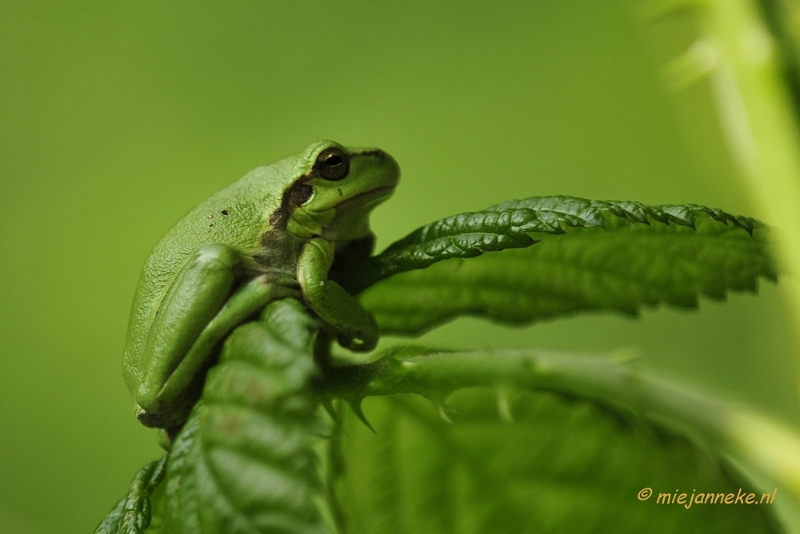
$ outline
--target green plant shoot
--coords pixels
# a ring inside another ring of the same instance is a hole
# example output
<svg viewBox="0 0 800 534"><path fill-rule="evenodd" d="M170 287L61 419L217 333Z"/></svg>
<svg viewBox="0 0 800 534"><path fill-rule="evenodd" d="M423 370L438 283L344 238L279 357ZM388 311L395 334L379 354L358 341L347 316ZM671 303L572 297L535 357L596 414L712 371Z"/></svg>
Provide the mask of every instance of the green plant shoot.
<svg viewBox="0 0 800 534"><path fill-rule="evenodd" d="M415 336L455 317L472 315L508 324L523 324L586 311L613 311L633 315L643 306L697 307L701 295L722 300L730 290L756 291L759 278L777 279L764 225L753 219L695 205L648 206L635 202L594 201L562 196L512 200L477 212L454 215L421 227L374 256L369 212L393 193L400 174L396 160L380 149L350 149L331 141L319 141L301 153L253 171L191 210L159 243L145 264L131 315L123 369L140 422L162 429L167 455L141 469L127 494L97 528L96 534L321 534L325 532L527 532L551 523L551 532L596 530L617 506L631 528L665 532L695 524L675 506L641 513L645 485L689 483L730 493L736 489L756 494L755 483L721 464L724 454L797 493L797 473L778 474L755 451L749 427L771 428L783 443L800 449L796 437L753 414L630 370L619 359L501 350L450 351L429 347L395 346L360 364L340 361L332 352L333 339L346 350L373 351L381 334ZM586 444L563 452L575 478L551 482L544 450L521 456L502 448L522 438L529 445L565 432ZM739 508L727 513L705 506L697 513L720 533L745 524L750 532L775 532L771 508ZM587 495L581 476L588 476L596 488L615 487L583 499L585 516L559 507L539 507L542 488L556 486L569 498ZM416 501L385 465L403 463L414 466L404 477L405 482L437 496ZM366 397L383 397L376 437L361 405ZM426 443L404 458L405 443L422 437ZM408 395L430 399L434 409L430 414ZM487 471L480 458L502 466L502 474ZM365 424L355 427L341 400ZM687 426L694 442L671 424ZM486 410L487 397L496 397L496 409ZM363 481L348 471L367 468ZM320 441L328 446L320 459Z"/></svg>

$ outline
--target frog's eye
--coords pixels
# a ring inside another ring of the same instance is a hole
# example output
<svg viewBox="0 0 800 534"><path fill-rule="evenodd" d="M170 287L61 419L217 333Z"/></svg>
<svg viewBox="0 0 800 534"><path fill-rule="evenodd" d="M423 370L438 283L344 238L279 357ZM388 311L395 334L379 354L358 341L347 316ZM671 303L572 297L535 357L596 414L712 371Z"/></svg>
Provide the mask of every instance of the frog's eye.
<svg viewBox="0 0 800 534"><path fill-rule="evenodd" d="M319 154L315 163L314 167L323 179L331 181L337 181L346 177L349 171L349 162L347 156L342 150L333 147L325 150Z"/></svg>

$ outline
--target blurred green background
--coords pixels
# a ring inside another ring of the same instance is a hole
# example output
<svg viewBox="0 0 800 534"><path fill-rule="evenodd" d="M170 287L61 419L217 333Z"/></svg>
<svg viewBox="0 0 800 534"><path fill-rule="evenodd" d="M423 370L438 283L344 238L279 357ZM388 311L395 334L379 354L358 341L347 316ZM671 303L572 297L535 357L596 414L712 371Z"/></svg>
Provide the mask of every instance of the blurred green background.
<svg viewBox="0 0 800 534"><path fill-rule="evenodd" d="M658 77L659 64L689 35L679 24L653 35L635 24L630 2L529 1L507 2L332 2L46 2L0 1L0 331L0 533L88 533L124 492L138 467L159 455L154 433L137 423L119 370L128 312L140 267L154 244L184 212L249 169L298 151L317 138L381 147L395 156L405 172L396 196L373 215L379 248L427 221L512 198L557 194L658 203L697 203L757 216L737 179L718 131L706 87L700 84L671 97L665 93ZM632 347L645 357L640 365L755 405L796 425L800 417L794 364L799 353L790 340L780 288L764 282L760 296L733 295L726 304L704 301L699 312L647 311L639 320L596 315L511 330L464 318L426 336L432 344L460 346L530 346L601 351Z"/></svg>

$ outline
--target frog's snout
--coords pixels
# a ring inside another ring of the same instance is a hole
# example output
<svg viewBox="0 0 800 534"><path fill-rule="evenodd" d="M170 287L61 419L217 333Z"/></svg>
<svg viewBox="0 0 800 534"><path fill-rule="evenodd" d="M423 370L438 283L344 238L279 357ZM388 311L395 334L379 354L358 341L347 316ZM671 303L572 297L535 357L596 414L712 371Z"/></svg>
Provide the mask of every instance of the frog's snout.
<svg viewBox="0 0 800 534"><path fill-rule="evenodd" d="M374 149L374 150L367 151L362 154L375 157L382 160L386 158L387 154L382 150L378 149Z"/></svg>

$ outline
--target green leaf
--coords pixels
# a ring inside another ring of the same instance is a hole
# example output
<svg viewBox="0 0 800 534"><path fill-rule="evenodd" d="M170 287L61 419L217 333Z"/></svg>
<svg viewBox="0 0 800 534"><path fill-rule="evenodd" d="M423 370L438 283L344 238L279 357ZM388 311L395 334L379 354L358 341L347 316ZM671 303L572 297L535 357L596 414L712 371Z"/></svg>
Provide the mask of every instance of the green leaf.
<svg viewBox="0 0 800 534"><path fill-rule="evenodd" d="M112 511L96 528L95 534L144 534L151 521L151 509L150 496L164 478L167 457L166 455L159 460L149 463L138 472L131 485L128 493L115 507Z"/></svg>
<svg viewBox="0 0 800 534"><path fill-rule="evenodd" d="M565 197L543 197L503 203L478 213L455 216L425 226L390 247L348 278L363 277L364 284L347 286L351 291L365 289L361 296L362 305L374 313L384 333L417 334L464 313L520 325L589 310L613 310L627 314L637 314L642 305L670 304L681 307L697 307L700 294L723 300L728 290L756 291L759 276L776 279L775 267L769 254L765 226L754 220L695 205L649 207L635 202L604 202Z"/></svg>
<svg viewBox="0 0 800 534"><path fill-rule="evenodd" d="M368 430L352 413L344 413L344 427L330 446L337 470L331 479L348 533L455 533L668 532L781 532L779 505L797 506L789 479L774 478L775 472L759 471L769 477L770 487L759 487L726 460L730 454L741 464L760 470L759 459L736 444L742 433L740 408L637 372L613 360L536 351L506 351L432 352L417 348L394 350L374 364L330 369L325 391L333 395L359 392L375 432ZM795 450L800 442L796 435L784 433L774 444L764 443L758 453L771 457L788 443ZM747 497L751 493L762 506L705 503L705 498L720 500L719 494ZM704 501L686 508L693 492ZM683 505L674 501L685 492ZM452 423L441 417L443 407Z"/></svg>
<svg viewBox="0 0 800 534"><path fill-rule="evenodd" d="M318 403L311 393L310 382L316 371L310 350L316 326L299 301L283 300L267 306L260 322L248 323L236 329L224 343L219 363L208 374L202 398L173 444L165 483L163 532L173 534L273 533L320 534L325 531L314 499L321 491L310 436L324 431L315 417Z"/></svg>
<svg viewBox="0 0 800 534"><path fill-rule="evenodd" d="M680 504L658 504L659 494L702 493L763 493L742 481L717 457L710 457L681 436L658 429L635 417L620 417L588 402L570 401L546 394L524 393L516 395L509 405L515 421L512 425L499 419L491 392L461 392L449 401L459 413L452 424L442 421L434 408L419 398L398 397L371 399L364 406L377 431L373 433L349 416L340 439L342 461L348 467L334 484L350 534L475 533L644 533L703 532L708 534L738 532L759 533L780 532L769 515L769 506L695 505L689 510ZM648 500L640 501L636 495L647 487L654 492Z"/></svg>
<svg viewBox="0 0 800 534"><path fill-rule="evenodd" d="M218 363L209 371L202 398L172 445L165 482L153 498L155 514L150 530L173 534L203 534L276 532L322 534L327 516L349 532L596 532L606 525L652 532L698 529L697 524L714 524L712 531L774 532L773 511L767 507L704 507L693 510L638 501L635 493L647 486L665 495L678 489L719 492L754 487L722 459L723 452L735 455L768 479L784 481L791 494L800 494L800 473L775 470L776 451L752 437L754 428L767 431L785 450L800 450L799 440L763 419L638 375L612 361L525 351L434 352L413 347L394 350L377 362L358 366L325 368L321 378L311 352L318 326L299 302L286 299L267 306L259 321L240 326L225 340ZM765 228L756 221L697 206L649 207L630 202L596 202L563 196L507 202L478 213L458 215L424 227L386 249L341 283L352 292L360 291L363 304L375 313L383 332L416 333L465 312L517 324L592 309L637 313L641 305L696 306L700 293L723 299L728 290L755 290L758 276L776 277L766 249ZM349 402L359 423L346 418L346 433L334 433L328 460L328 487L323 489L313 445L329 430L317 417L321 398L336 420L343 414L330 404L331 395ZM97 530L140 534L149 520L149 494L137 486L99 528L121 528L129 508L139 530ZM367 399L362 412L364 397L413 393L426 397L432 406L410 399ZM378 435L371 438L361 435L372 423Z"/></svg>

